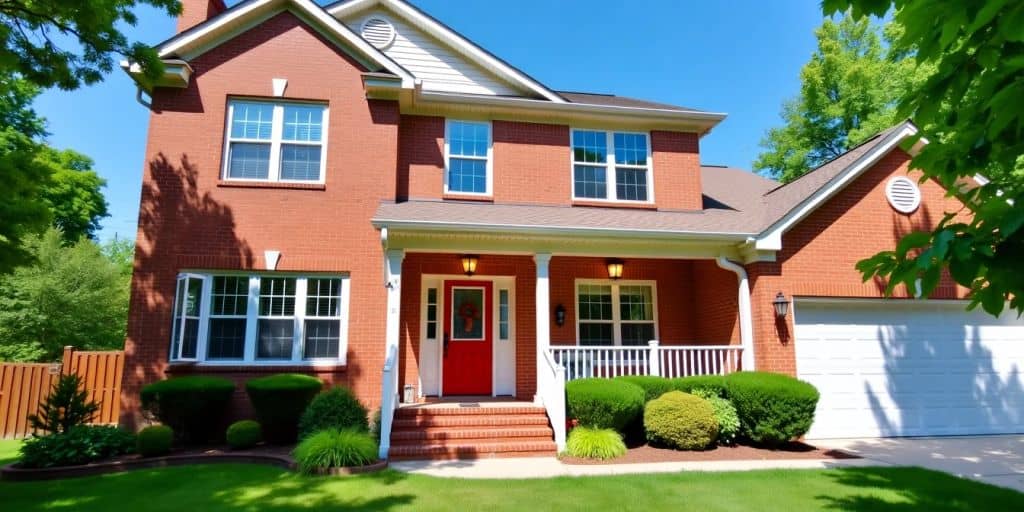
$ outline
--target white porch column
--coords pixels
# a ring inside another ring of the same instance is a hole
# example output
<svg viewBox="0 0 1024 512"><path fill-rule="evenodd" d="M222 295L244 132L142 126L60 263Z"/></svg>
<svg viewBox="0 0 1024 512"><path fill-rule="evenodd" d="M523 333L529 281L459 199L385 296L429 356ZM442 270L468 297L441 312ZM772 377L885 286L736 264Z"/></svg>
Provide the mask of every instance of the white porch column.
<svg viewBox="0 0 1024 512"><path fill-rule="evenodd" d="M535 403L541 403L541 377L543 372L549 371L544 360L544 353L550 348L550 300L549 263L552 256L550 253L536 253L534 257L536 268L535 304L536 308L535 316L536 324L535 332L536 344L536 372L537 390L535 396Z"/></svg>
<svg viewBox="0 0 1024 512"><path fill-rule="evenodd" d="M401 273L402 265L405 255L404 250L398 249L385 250L385 286L387 290L387 315L385 337L385 359L389 353L398 354L398 350L400 334L401 286ZM395 379L394 389L384 390L385 394L389 393L393 397L398 394L397 379Z"/></svg>
<svg viewBox="0 0 1024 512"><path fill-rule="evenodd" d="M733 272L737 275L739 284L738 289L738 307L741 345L743 349L741 359L741 366L744 371L750 371L755 370L754 345L749 281L748 276L743 266L729 260L725 256L720 256L715 260L719 267Z"/></svg>

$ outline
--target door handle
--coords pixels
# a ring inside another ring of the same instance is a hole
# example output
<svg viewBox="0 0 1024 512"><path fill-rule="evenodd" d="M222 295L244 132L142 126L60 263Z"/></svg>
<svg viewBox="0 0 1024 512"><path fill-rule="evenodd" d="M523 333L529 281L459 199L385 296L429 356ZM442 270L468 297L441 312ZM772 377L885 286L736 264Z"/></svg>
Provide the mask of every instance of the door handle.
<svg viewBox="0 0 1024 512"><path fill-rule="evenodd" d="M443 354L445 358L446 356L447 358L450 339L449 333L445 332L443 336Z"/></svg>

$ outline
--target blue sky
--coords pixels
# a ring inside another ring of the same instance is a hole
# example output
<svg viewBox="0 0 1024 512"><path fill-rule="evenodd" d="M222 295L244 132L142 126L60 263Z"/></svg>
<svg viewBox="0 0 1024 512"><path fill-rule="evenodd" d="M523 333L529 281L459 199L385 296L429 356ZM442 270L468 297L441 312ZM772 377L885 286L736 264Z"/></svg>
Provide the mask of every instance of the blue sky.
<svg viewBox="0 0 1024 512"><path fill-rule="evenodd" d="M767 129L780 123L779 112L783 101L798 92L800 69L814 50L813 30L823 21L818 1L805 0L702 2L690 0L653 0L625 2L618 0L519 0L512 2L432 0L413 0L414 4L548 86L560 90L612 93L726 113L730 116L702 141L702 162L749 168L759 150L758 144ZM104 220L100 239L135 236L149 112L135 101L135 87L125 74L116 70L103 83L73 92L47 91L36 102L37 111L49 120L50 143L61 148L72 148L96 159L96 169L109 182L105 192L112 216ZM129 38L153 44L171 36L176 21L150 8L139 8L139 24L127 31Z"/></svg>

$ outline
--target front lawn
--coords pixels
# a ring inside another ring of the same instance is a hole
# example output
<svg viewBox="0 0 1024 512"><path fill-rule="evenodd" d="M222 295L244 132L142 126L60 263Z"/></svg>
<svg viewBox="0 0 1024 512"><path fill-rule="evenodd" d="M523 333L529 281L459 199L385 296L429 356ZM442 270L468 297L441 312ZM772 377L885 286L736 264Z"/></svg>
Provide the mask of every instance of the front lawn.
<svg viewBox="0 0 1024 512"><path fill-rule="evenodd" d="M608 510L686 510L715 511L782 510L788 512L814 510L895 510L904 512L989 510L1024 511L1024 494L917 468L851 468L832 470L784 470L724 473L692 473L506 481L494 480L456 480L410 475L392 471L349 478L302 477L276 468L252 465L206 465L153 470L58 481L23 483L0 482L0 490L5 510L30 511L38 510L157 511L207 510L252 511L334 510L443 511L455 509L498 511L527 509L535 511Z"/></svg>
<svg viewBox="0 0 1024 512"><path fill-rule="evenodd" d="M21 440L0 440L0 466L6 465L15 462L19 456L19 451L21 444Z"/></svg>

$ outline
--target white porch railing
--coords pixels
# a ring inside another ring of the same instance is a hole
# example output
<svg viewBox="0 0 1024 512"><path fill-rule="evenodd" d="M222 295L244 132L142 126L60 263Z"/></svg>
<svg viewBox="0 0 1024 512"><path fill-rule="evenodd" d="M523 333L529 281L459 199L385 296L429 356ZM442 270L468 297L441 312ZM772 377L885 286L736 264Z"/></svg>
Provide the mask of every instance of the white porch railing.
<svg viewBox="0 0 1024 512"><path fill-rule="evenodd" d="M629 375L651 375L672 378L696 375L723 375L741 370L742 347L731 345L705 346L661 346L657 340L653 340L646 346L551 346L550 351L555 363L565 368L565 381L589 377L608 378Z"/></svg>
<svg viewBox="0 0 1024 512"><path fill-rule="evenodd" d="M553 428L555 441L558 452L562 452L566 446L566 412L565 393L566 371L564 367L556 363L550 352L542 351L543 359L546 364L541 365L542 370L539 380L538 395L546 411Z"/></svg>
<svg viewBox="0 0 1024 512"><path fill-rule="evenodd" d="M398 378L397 359L398 351L396 346L389 346L383 368L382 383L382 395L380 421L379 429L380 433L379 455L380 459L387 459L390 446L390 438L395 411L398 405L397 395L398 391Z"/></svg>

